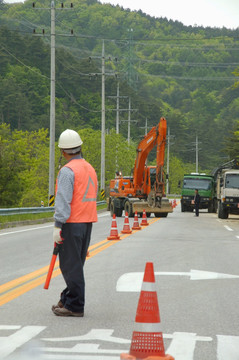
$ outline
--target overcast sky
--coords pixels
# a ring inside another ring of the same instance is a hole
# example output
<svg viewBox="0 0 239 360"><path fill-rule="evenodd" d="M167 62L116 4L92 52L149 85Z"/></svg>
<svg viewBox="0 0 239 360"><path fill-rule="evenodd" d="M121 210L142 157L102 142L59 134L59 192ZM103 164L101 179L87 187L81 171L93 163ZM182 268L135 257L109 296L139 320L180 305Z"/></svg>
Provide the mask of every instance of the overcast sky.
<svg viewBox="0 0 239 360"><path fill-rule="evenodd" d="M195 25L195 24L204 26L219 27L235 28L239 27L239 0L165 0L167 1L159 0L101 0L101 2L110 3L115 5L119 4L125 8L129 8L133 10L138 10L140 9L144 12L152 16L159 17L167 17L168 19L177 20L186 25Z"/></svg>
<svg viewBox="0 0 239 360"><path fill-rule="evenodd" d="M179 21L186 25L192 25L216 27L220 27L235 28L239 27L239 0L161 0L99 0L103 3L110 3L114 5L120 4L119 5L132 10L138 10L140 9L144 12L152 16L159 17L166 17L166 18ZM5 3L22 2L18 0L5 0ZM56 0L57 1L60 3L62 1ZM72 0L72 1L74 5L74 0Z"/></svg>

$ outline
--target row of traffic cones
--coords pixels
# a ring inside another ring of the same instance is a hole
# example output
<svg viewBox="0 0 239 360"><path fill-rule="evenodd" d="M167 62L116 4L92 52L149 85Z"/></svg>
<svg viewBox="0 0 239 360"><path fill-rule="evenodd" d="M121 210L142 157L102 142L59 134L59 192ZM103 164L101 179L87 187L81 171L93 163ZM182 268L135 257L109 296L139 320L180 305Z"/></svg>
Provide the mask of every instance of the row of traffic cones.
<svg viewBox="0 0 239 360"><path fill-rule="evenodd" d="M177 204L176 199L174 199L174 201L173 199L171 203L173 208L176 208Z"/></svg>
<svg viewBox="0 0 239 360"><path fill-rule="evenodd" d="M134 230L141 230L141 226L145 226L149 225L146 214L145 210L143 210L143 214L141 224L139 225L138 215L135 211L134 222L131 230L130 228L129 221L128 213L126 211L125 215L125 218L123 230L120 232L123 234L129 234L133 232L131 231ZM110 236L107 237L108 240L119 240L120 238L117 227L116 218L115 214L114 213L112 220L112 222Z"/></svg>
<svg viewBox="0 0 239 360"><path fill-rule="evenodd" d="M135 319L135 328L133 332L129 354L123 353L119 356L121 360L137 360L141 359L148 360L175 360L171 355L165 354L163 335L160 326L160 318L157 294L156 290L153 263L147 262L145 268L144 276Z"/></svg>

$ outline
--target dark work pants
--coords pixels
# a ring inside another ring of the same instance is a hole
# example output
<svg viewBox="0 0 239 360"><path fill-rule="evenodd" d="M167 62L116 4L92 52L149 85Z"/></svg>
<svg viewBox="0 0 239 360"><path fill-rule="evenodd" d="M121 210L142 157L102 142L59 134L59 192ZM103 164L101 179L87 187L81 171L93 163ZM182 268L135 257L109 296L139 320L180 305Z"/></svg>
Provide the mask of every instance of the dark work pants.
<svg viewBox="0 0 239 360"><path fill-rule="evenodd" d="M67 223L63 225L62 230L63 243L60 247L59 254L60 268L67 286L65 290L61 293L61 300L65 308L74 312L84 312L85 298L85 284L83 268L85 262L87 251L90 241L92 227L92 223Z"/></svg>
<svg viewBox="0 0 239 360"><path fill-rule="evenodd" d="M199 204L195 204L195 210L196 216L199 216Z"/></svg>

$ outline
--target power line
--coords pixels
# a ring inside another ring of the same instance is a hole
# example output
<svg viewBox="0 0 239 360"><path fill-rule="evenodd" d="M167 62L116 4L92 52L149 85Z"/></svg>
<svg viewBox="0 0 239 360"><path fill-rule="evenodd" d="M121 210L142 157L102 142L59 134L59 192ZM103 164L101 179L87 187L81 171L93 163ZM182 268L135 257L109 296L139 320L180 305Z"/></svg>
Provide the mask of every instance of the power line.
<svg viewBox="0 0 239 360"><path fill-rule="evenodd" d="M88 108L85 107L76 101L73 95L68 93L63 87L60 83L56 83L56 85L64 91L64 92L71 100L73 102L77 105L85 110L89 111L90 112L99 113L102 111L100 110L92 110Z"/></svg>
<svg viewBox="0 0 239 360"><path fill-rule="evenodd" d="M238 81L238 78L234 77L210 77L212 78L206 77L189 77L179 76L161 75L154 75L150 74L140 73L140 75L147 77L161 78L170 79L184 80L203 81L229 81L233 82Z"/></svg>
<svg viewBox="0 0 239 360"><path fill-rule="evenodd" d="M180 66L197 67L223 67L228 67L239 66L239 62L237 63L201 63L185 62L181 62L165 61L155 60L139 59L140 62L145 63L152 63L166 65Z"/></svg>
<svg viewBox="0 0 239 360"><path fill-rule="evenodd" d="M41 73L40 73L33 68L27 65L13 54L7 49L2 45L1 46L1 47L6 53L12 57L17 61L23 66L27 68L31 71L37 74L42 77L47 79L50 80L50 78L46 76Z"/></svg>
<svg viewBox="0 0 239 360"><path fill-rule="evenodd" d="M144 39L142 42L142 38L138 39L134 37L134 41L133 41L135 45L147 45L158 44L158 42L162 42L161 46L165 46L165 41L174 41L189 42L187 41L198 42L212 40L238 40L238 35L232 36L221 36L207 37L207 36L199 38L193 38L169 37L154 39ZM114 42L126 42L130 40L127 38L124 39L120 38L112 38L104 36L104 37L92 35L80 34L76 35L75 33L75 37L90 38L103 41L102 40ZM199 50L199 48L194 46L193 48L188 45L185 47L185 45L181 45L177 43L176 45L167 43L166 46L169 47L182 48L188 48L192 49ZM226 50L234 51L238 51L239 48L218 48L217 50L225 51ZM21 23L18 18L12 18L7 21L17 21ZM204 44L204 49L209 49L214 47L211 45L205 46ZM74 6L73 8L74 12L79 20L81 20L78 15ZM30 23L30 21L21 15L20 15L24 20ZM17 30L9 29L12 31L22 32L21 30L15 29ZM39 8L40 10L44 10L44 8ZM42 23L36 26L42 26ZM216 47L220 44L215 44ZM5 3L4 6L8 6ZM67 28L65 24L63 25ZM235 31L237 30L232 30Z"/></svg>

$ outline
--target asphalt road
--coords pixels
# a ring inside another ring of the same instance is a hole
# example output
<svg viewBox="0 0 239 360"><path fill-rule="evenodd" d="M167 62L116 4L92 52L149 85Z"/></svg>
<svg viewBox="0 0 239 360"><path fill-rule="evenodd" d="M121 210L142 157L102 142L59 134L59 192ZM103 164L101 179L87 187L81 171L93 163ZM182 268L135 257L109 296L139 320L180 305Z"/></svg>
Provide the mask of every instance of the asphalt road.
<svg viewBox="0 0 239 360"><path fill-rule="evenodd" d="M175 357L175 360L214 360L239 360L239 309L238 305L239 281L239 218L235 216L225 220L219 220L216 215L202 211L197 219L192 213L181 213L179 205L167 218L149 218L150 225L129 235L125 235L118 241L107 241L110 231L112 220L108 212L100 212L98 223L94 225L89 257L85 266L86 290L85 318L64 318L55 316L51 310L51 305L57 303L59 295L65 284L59 270L56 271L48 290L42 289L53 249L52 238L53 224L34 225L0 230L1 261L0 284L0 359L4 358L18 360L34 359L75 360L119 360L121 352L128 353L135 324L135 318L146 262L153 262L165 351ZM118 232L122 230L124 221L124 217L117 219ZM134 219L130 219L131 227Z"/></svg>

